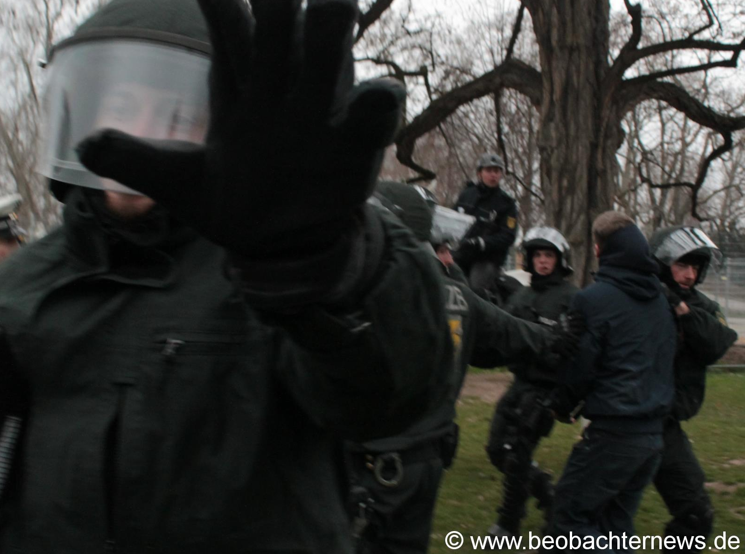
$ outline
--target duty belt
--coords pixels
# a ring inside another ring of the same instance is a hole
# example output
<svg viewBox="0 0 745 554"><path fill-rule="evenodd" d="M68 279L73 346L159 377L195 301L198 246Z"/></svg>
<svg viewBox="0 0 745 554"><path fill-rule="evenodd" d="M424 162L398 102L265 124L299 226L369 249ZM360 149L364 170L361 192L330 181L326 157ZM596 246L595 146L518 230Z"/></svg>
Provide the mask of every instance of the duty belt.
<svg viewBox="0 0 745 554"><path fill-rule="evenodd" d="M365 467L370 470L381 485L392 488L397 486L402 482L404 475L404 467L410 464L432 460L440 458L442 454L440 438L403 450L380 453L362 452L356 454L364 456ZM386 478L384 474L386 469L391 467L395 470L392 477Z"/></svg>

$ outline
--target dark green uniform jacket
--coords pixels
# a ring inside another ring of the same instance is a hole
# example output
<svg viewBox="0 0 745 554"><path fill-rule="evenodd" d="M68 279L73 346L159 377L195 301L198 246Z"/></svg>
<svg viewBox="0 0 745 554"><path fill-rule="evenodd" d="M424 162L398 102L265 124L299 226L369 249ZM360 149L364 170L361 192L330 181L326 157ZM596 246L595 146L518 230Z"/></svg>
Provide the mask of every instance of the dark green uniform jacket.
<svg viewBox="0 0 745 554"><path fill-rule="evenodd" d="M482 299L466 285L460 281L445 276L445 288L447 292L446 306L452 341L455 347L455 363L456 379L448 398L435 412L424 418L401 434L393 437L367 442L358 449L368 452L386 452L406 449L451 432L455 415L455 405L463 383L468 365L485 368L492 368L519 360L536 360L552 357L551 348L556 336L546 327L529 323L513 317L493 304Z"/></svg>
<svg viewBox="0 0 745 554"><path fill-rule="evenodd" d="M681 296L690 309L689 313L678 318L678 325L680 334L675 364L675 398L673 408L673 416L680 421L689 419L697 414L704 400L706 380L706 367L720 359L737 339L737 333L729 328L718 304L707 297L702 293L694 289L687 294Z"/></svg>
<svg viewBox="0 0 745 554"><path fill-rule="evenodd" d="M493 262L498 266L503 265L509 249L515 240L517 231L517 208L515 200L500 187L489 187L481 183L476 184L469 182L466 188L460 195L455 205L456 210L476 217L476 221L467 232L465 238L482 238L484 242L484 249L481 253L474 250L467 260L461 259L457 261L468 266L477 261L487 260Z"/></svg>
<svg viewBox="0 0 745 554"><path fill-rule="evenodd" d="M536 283L537 277L533 276L534 283L530 286L521 288L509 298L505 310L514 316L523 320L551 327L557 324L561 315L567 313L571 305L574 295L578 292L578 288L565 280L558 272L541 280L540 284ZM508 366L518 380L540 386L551 387L556 383L559 358L555 358L539 364L526 358Z"/></svg>
<svg viewBox="0 0 745 554"><path fill-rule="evenodd" d="M0 324L5 330L19 375L28 383L30 394L16 476L2 506L1 553L84 554L97 552L203 554L279 552L331 554L349 552L348 527L335 449L340 437L362 440L399 432L450 387L452 354L437 267L405 228L384 218L386 252L373 287L348 311L336 315L316 307L283 319L254 312L234 294L235 288L225 279L225 251L166 218L155 218L124 230L100 222L91 201L76 190L68 195L64 226L26 249L0 268Z"/></svg>

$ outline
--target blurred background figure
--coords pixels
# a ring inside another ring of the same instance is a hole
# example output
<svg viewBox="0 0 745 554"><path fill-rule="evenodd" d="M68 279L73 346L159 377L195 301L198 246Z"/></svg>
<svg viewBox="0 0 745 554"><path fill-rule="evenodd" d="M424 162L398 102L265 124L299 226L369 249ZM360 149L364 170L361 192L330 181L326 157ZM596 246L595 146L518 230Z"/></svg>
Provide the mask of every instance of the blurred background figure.
<svg viewBox="0 0 745 554"><path fill-rule="evenodd" d="M4 261L10 255L17 250L24 241L27 233L19 226L17 219L16 212L22 203L22 197L18 194L5 195L0 197L0 262Z"/></svg>

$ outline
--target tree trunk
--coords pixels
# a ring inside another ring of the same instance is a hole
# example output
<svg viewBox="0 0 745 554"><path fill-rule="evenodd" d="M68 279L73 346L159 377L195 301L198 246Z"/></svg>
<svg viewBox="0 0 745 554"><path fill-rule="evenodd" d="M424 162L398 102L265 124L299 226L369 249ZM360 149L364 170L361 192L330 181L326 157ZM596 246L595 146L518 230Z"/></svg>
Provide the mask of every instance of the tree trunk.
<svg viewBox="0 0 745 554"><path fill-rule="evenodd" d="M584 285L588 280L592 264L591 233L591 224L596 215L611 208L617 172L615 154L622 136L617 114L611 112L612 103L603 101L609 94L604 88L604 78L608 71L609 38L608 34L609 0L526 0L540 48L542 83L542 99L540 109L539 147L541 159L541 179L548 222L562 231L572 246L576 281Z"/></svg>

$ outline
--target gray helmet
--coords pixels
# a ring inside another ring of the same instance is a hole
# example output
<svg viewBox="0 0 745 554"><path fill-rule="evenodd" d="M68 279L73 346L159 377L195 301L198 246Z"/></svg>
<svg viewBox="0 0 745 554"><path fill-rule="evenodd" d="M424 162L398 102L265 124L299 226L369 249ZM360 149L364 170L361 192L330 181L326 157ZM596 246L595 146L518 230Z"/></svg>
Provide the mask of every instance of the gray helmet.
<svg viewBox="0 0 745 554"><path fill-rule="evenodd" d="M420 242L425 242L429 240L430 232L432 226L433 212L431 204L434 198L429 196L421 186L415 185L408 185L403 183L391 181L380 181L377 185L373 196L385 207L397 216L413 233Z"/></svg>
<svg viewBox="0 0 745 554"><path fill-rule="evenodd" d="M484 167L497 167L503 170L505 169L505 164L503 160L500 156L495 153L485 153L479 158L477 166L477 171L481 171Z"/></svg>
<svg viewBox="0 0 745 554"><path fill-rule="evenodd" d="M663 278L669 273L665 270L678 260L698 265L699 269L696 284L700 284L704 281L708 268L712 264L719 264L722 258L720 250L704 231L696 227L684 226L678 226L656 231L650 240L650 249L652 254L663 266Z"/></svg>
<svg viewBox="0 0 745 554"><path fill-rule="evenodd" d="M570 264L571 253L569 244L561 232L552 227L545 226L531 228L525 235L520 247L523 254L523 266L526 271L533 273L534 271L532 263L532 251L536 249L551 249L557 252L559 256L559 266L563 271L565 275L570 275L574 272Z"/></svg>
<svg viewBox="0 0 745 554"><path fill-rule="evenodd" d="M80 164L74 148L80 141L100 128L114 128L142 138L203 142L208 125L208 75L210 64L210 45L207 25L196 0L112 0L81 25L73 36L56 45L52 50L46 72L46 84L43 97L43 131L40 135L38 171L51 179L52 192L62 201L70 184L135 193L112 181L99 179Z"/></svg>

